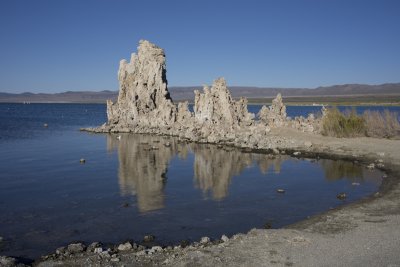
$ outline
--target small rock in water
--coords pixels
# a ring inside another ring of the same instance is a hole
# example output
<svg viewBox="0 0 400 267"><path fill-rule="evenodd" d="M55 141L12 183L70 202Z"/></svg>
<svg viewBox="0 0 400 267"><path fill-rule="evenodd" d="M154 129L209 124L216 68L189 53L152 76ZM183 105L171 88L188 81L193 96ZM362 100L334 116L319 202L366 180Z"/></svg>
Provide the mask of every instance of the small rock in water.
<svg viewBox="0 0 400 267"><path fill-rule="evenodd" d="M133 248L131 243L129 242L125 242L127 243L121 244L119 245L118 248L119 251L124 251L131 250Z"/></svg>
<svg viewBox="0 0 400 267"><path fill-rule="evenodd" d="M84 251L85 249L85 245L81 243L74 243L69 245L68 246L68 252L70 252L72 254L76 253L80 253Z"/></svg>
<svg viewBox="0 0 400 267"><path fill-rule="evenodd" d="M229 239L226 235L222 235L221 240L224 242L228 242L229 240Z"/></svg>
<svg viewBox="0 0 400 267"><path fill-rule="evenodd" d="M355 186L359 186L361 184L357 182L353 182L352 185Z"/></svg>
<svg viewBox="0 0 400 267"><path fill-rule="evenodd" d="M126 203L123 203L122 207L126 208L129 207L129 203L125 202Z"/></svg>
<svg viewBox="0 0 400 267"><path fill-rule="evenodd" d="M145 235L143 239L144 242L151 242L155 240L155 236L153 235Z"/></svg>
<svg viewBox="0 0 400 267"><path fill-rule="evenodd" d="M369 169L374 169L375 168L375 164L373 163L370 164L366 167Z"/></svg>
<svg viewBox="0 0 400 267"><path fill-rule="evenodd" d="M210 242L210 238L208 237L202 237L200 241L201 244L206 244Z"/></svg>
<svg viewBox="0 0 400 267"><path fill-rule="evenodd" d="M297 151L292 154L295 156L297 156L301 154L302 153Z"/></svg>
<svg viewBox="0 0 400 267"><path fill-rule="evenodd" d="M277 193L285 193L285 190L283 189L277 189Z"/></svg>
<svg viewBox="0 0 400 267"><path fill-rule="evenodd" d="M347 198L347 197L346 193L339 193L337 196L338 199L343 200Z"/></svg>
<svg viewBox="0 0 400 267"><path fill-rule="evenodd" d="M43 127L47 128L48 126L48 124L46 123L44 123Z"/></svg>
<svg viewBox="0 0 400 267"><path fill-rule="evenodd" d="M87 161L83 158L81 158L80 161L81 164L83 164Z"/></svg>
<svg viewBox="0 0 400 267"><path fill-rule="evenodd" d="M121 135L118 135L117 138L119 140L121 140Z"/></svg>

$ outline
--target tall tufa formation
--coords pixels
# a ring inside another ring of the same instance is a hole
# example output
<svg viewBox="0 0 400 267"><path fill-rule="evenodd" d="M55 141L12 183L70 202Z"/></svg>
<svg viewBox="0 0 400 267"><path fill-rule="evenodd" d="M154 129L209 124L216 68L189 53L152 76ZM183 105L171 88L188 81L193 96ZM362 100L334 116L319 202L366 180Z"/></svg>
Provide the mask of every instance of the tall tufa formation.
<svg viewBox="0 0 400 267"><path fill-rule="evenodd" d="M248 112L247 107L247 100L243 98L238 101L234 101L226 85L226 82L224 78L220 78L215 80L211 88L205 85L202 93L195 89L195 95L194 114L196 122L213 124L217 125L238 126L251 124L254 117L254 114Z"/></svg>
<svg viewBox="0 0 400 267"><path fill-rule="evenodd" d="M128 130L133 127L156 127L170 125L176 121L176 108L170 97L167 87L165 56L164 50L149 42L141 40L139 43L138 54L132 53L130 62L121 59L118 73L119 85L119 94L117 102L113 104L111 100L107 100L107 109L108 123L109 127L117 127L117 130Z"/></svg>

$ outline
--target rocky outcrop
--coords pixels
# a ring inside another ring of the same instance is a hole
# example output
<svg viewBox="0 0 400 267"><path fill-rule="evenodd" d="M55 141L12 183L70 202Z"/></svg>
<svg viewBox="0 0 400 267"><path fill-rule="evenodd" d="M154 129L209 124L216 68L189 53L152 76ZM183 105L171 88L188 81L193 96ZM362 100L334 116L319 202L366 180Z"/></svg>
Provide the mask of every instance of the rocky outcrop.
<svg viewBox="0 0 400 267"><path fill-rule="evenodd" d="M200 123L206 123L215 125L216 127L221 126L229 126L231 127L243 125L251 125L254 114L248 112L247 107L247 100L242 98L238 101L234 101L226 85L226 82L224 78L220 78L215 80L211 88L204 86L202 94L197 90L195 90L195 94L194 113L196 121Z"/></svg>
<svg viewBox="0 0 400 267"><path fill-rule="evenodd" d="M155 45L147 41L140 41L138 49L138 54L133 53L130 62L121 59L118 73L118 77L120 86L118 99L116 103L112 103L112 101L107 101L107 112L109 129L117 128L117 130L126 131L133 127L157 127L161 125L169 125L175 122L176 118L176 108L169 95L167 87L165 56L164 51Z"/></svg>
<svg viewBox="0 0 400 267"><path fill-rule="evenodd" d="M259 120L266 125L272 128L279 127L287 126L287 120L286 107L283 103L281 94L279 93L276 98L272 100L272 104L268 107L264 105L258 114Z"/></svg>
<svg viewBox="0 0 400 267"><path fill-rule="evenodd" d="M107 123L98 128L84 130L96 132L124 132L145 133L177 136L197 142L220 143L227 143L232 144L240 142L254 148L262 146L266 136L274 128L288 127L307 132L315 132L320 128L316 125L320 122L312 117L305 118L301 117L292 120L286 116L286 108L279 93L270 106L263 106L258 115L259 120L255 120L255 115L247 110L247 99L233 100L224 78L217 78L211 87L204 86L203 92L196 90L195 95L194 112L190 111L188 102L180 103L176 106L170 97L167 86L165 58L164 50L147 41L140 41L137 54L132 54L130 62L121 60L118 75L120 85L118 98L117 102L107 101L107 113L108 119ZM271 147L276 146L270 143Z"/></svg>
<svg viewBox="0 0 400 267"><path fill-rule="evenodd" d="M309 114L307 118L306 118L302 116L296 117L292 120L289 120L288 124L290 127L303 132L318 132L320 131L321 119L317 119L313 114Z"/></svg>
<svg viewBox="0 0 400 267"><path fill-rule="evenodd" d="M190 123L192 122L193 116L189 109L189 105L188 101L184 101L186 102L182 102L178 103L177 122L185 124Z"/></svg>

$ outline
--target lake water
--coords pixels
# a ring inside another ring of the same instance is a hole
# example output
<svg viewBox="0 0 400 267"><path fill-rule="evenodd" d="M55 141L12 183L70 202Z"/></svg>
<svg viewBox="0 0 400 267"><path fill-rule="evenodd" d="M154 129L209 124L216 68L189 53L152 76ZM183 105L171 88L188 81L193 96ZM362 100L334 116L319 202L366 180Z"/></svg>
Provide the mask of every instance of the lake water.
<svg viewBox="0 0 400 267"><path fill-rule="evenodd" d="M371 171L351 162L327 160L297 159L285 156L274 157L264 154L246 153L234 148L219 149L215 145L183 143L174 138L123 134L120 141L114 135L81 133L78 128L100 125L106 121L105 105L87 104L0 104L0 235L3 239L0 243L0 255L6 255L33 258L52 252L59 247L75 241L113 243L123 242L128 239L139 241L147 234L156 235L156 241L162 244L175 244L182 240L198 241L203 235L219 239L222 234L231 235L269 224L274 228L282 227L326 210L370 195L376 191L381 183L382 172L375 170ZM303 115L317 107L288 107L289 116ZM348 197L345 201L337 200L336 194L346 192ZM285 194L277 194L277 189L285 189ZM80 164L80 158L86 159L86 164Z"/></svg>

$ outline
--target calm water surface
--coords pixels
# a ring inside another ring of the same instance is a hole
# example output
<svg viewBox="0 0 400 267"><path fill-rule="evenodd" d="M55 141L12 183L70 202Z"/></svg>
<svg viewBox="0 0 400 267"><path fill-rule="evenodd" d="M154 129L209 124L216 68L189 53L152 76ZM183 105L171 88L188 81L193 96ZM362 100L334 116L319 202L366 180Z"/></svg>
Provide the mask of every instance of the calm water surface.
<svg viewBox="0 0 400 267"><path fill-rule="evenodd" d="M176 243L184 239L195 241L204 236L218 238L223 234L231 235L240 232L246 232L254 227L262 228L267 222L277 229L333 207L365 197L376 191L380 184L382 173L376 170L370 171L359 165L344 161L297 159L282 156L276 157L261 154L245 153L238 149L231 148L219 149L214 145L183 143L174 138L139 135L123 135L120 141L116 135L82 133L77 130L81 127L100 125L106 120L105 105L49 104L0 104L0 236L4 238L0 243L0 254L33 258L53 251L58 247L75 241L115 243L131 239L139 241L147 234L153 234L161 244ZM349 198L344 202L336 199L336 194L346 192ZM280 194L275 191L280 188L286 189L286 194ZM79 164L80 158L86 158L86 164ZM288 106L289 115L294 111ZM165 146L168 141L171 145Z"/></svg>

